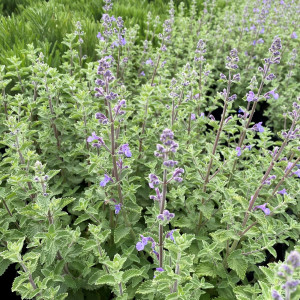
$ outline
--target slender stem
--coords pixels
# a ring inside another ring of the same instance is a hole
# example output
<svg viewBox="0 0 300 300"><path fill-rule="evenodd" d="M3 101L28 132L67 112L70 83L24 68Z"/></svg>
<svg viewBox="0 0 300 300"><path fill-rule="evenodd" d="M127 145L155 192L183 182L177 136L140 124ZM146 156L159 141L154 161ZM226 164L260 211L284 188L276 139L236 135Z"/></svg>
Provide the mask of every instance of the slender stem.
<svg viewBox="0 0 300 300"><path fill-rule="evenodd" d="M32 275L28 270L23 262L24 261L21 261L19 262L23 269L25 273L28 273L29 281L34 290L38 289L37 288L37 287L33 279Z"/></svg>
<svg viewBox="0 0 300 300"><path fill-rule="evenodd" d="M211 157L207 170L204 180L203 188L203 192L205 193L207 188L207 184L209 183L209 178L213 162L213 156L215 155L219 141L220 137L223 127L225 119L227 109L228 105L228 100L230 92L231 82L231 73L229 70L229 76L226 94L226 98L224 104L223 111L220 124L217 133L216 138L214 143ZM198 232L202 222L203 215L201 211L200 212L198 225L196 229L196 232ZM203 198L202 201L202 205L204 201L204 199Z"/></svg>
<svg viewBox="0 0 300 300"><path fill-rule="evenodd" d="M154 81L154 80L157 70L159 62L161 57L160 58L160 53L158 56L157 63L153 72L151 83L152 86Z"/></svg>
<svg viewBox="0 0 300 300"><path fill-rule="evenodd" d="M144 120L142 126L142 130L141 134L142 136L145 132L146 125L148 113L148 98L147 98L145 106L145 111ZM139 138L139 159L141 158L142 154L142 150L143 138L141 138L143 137Z"/></svg>
<svg viewBox="0 0 300 300"><path fill-rule="evenodd" d="M176 265L175 270L175 274L179 275L180 271L180 265L179 265L181 257L181 253L179 252L178 251ZM178 282L178 281L176 278L173 288L173 293L177 292Z"/></svg>
<svg viewBox="0 0 300 300"><path fill-rule="evenodd" d="M163 179L162 198L160 204L160 214L164 214L163 213L165 206L167 190L167 169L164 169L163 175ZM159 224L159 267L163 268L163 225L161 224ZM167 160L167 154L164 154L164 160Z"/></svg>
<svg viewBox="0 0 300 300"><path fill-rule="evenodd" d="M47 83L45 85L46 91L48 95L48 99L50 111L52 116L51 119L51 125L53 129L55 137L57 142L57 147L59 151L61 147L61 144L59 138L59 133L56 126L54 122L55 118L55 115L52 103L52 98L49 92L48 86ZM46 82L46 77L45 80Z"/></svg>

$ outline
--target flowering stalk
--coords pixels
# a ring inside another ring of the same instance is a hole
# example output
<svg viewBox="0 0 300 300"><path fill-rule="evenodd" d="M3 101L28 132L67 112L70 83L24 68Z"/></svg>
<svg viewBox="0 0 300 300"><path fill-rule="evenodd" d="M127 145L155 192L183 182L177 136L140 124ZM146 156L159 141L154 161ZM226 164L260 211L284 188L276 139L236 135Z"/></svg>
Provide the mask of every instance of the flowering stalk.
<svg viewBox="0 0 300 300"><path fill-rule="evenodd" d="M160 203L160 214L164 214L163 213L165 206L167 190L167 169L164 169L163 174L163 178L162 197ZM163 268L163 224L159 224L159 267ZM168 159L167 154L164 154L164 161L166 161Z"/></svg>
<svg viewBox="0 0 300 300"><path fill-rule="evenodd" d="M266 64L264 65L262 78L260 84L258 91L256 95L254 95L254 93L250 91L247 97L248 102L248 106L247 110L249 109L250 105L250 104L253 100L253 103L251 111L244 128L241 133L239 138L238 147L240 147L241 148L246 137L246 134L251 122L256 109L257 104L260 96L261 96L262 90L264 86L265 80L268 76L268 74L271 64L279 63L280 61L280 53L281 52L277 51L281 49L281 41L279 38L275 38L271 46L270 51L271 52L272 52L271 58L265 58L265 60ZM229 186L237 163L237 158L233 161L233 166L230 175L229 174L228 185L226 186ZM244 117L246 120L247 116L247 113L245 113ZM250 98L250 94L251 92L251 96Z"/></svg>
<svg viewBox="0 0 300 300"><path fill-rule="evenodd" d="M229 97L232 80L231 77L231 70L237 69L237 65L234 63L238 61L237 51L236 49L232 49L230 53L230 57L228 57L228 58L229 63L226 64L227 68L229 68L229 72L227 86L225 93L224 105L221 119L220 123L215 140L211 156L206 173L204 180L203 188L203 192L205 193L207 188L207 184L208 184L210 180L209 177L210 175L213 162L213 157L216 153L217 148L219 141L221 133L222 132L226 114L228 103L231 99L231 97ZM199 230L202 222L203 214L201 210L200 212L198 226L197 225L196 232L200 231ZM204 202L204 199L202 199L202 206Z"/></svg>
<svg viewBox="0 0 300 300"><path fill-rule="evenodd" d="M181 257L181 252L178 252L176 264L175 270L175 274L178 275L179 275L180 271L180 265L179 265ZM173 287L173 291L171 292L175 293L177 292L178 282L178 280L176 279Z"/></svg>

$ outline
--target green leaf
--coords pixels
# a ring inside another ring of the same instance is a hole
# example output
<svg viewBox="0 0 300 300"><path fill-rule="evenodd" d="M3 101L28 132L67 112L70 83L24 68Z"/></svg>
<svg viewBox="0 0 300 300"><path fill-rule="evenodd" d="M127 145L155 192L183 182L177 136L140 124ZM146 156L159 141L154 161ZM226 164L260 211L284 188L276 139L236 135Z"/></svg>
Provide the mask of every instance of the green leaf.
<svg viewBox="0 0 300 300"><path fill-rule="evenodd" d="M115 285L115 280L113 275L107 274L105 275L104 275L97 279L95 282L96 285L104 284L111 285Z"/></svg>
<svg viewBox="0 0 300 300"><path fill-rule="evenodd" d="M123 226L119 226L121 227L117 227L114 232L114 239L115 243L117 243L123 238L129 234L130 230L130 228Z"/></svg>
<svg viewBox="0 0 300 300"><path fill-rule="evenodd" d="M131 278L139 276L142 274L142 270L140 269L129 269L131 270L126 270L123 274L122 278L124 283L128 282Z"/></svg>
<svg viewBox="0 0 300 300"><path fill-rule="evenodd" d="M149 294L155 291L155 287L153 287L152 282L152 280L148 280L148 281L143 282L139 287L137 291L138 294Z"/></svg>
<svg viewBox="0 0 300 300"><path fill-rule="evenodd" d="M0 276L2 276L8 267L11 263L11 261L10 260L4 259L1 257L0 258Z"/></svg>
<svg viewBox="0 0 300 300"><path fill-rule="evenodd" d="M84 213L85 214L80 215L76 220L74 223L74 225L77 225L89 219L90 217L89 215Z"/></svg>
<svg viewBox="0 0 300 300"><path fill-rule="evenodd" d="M202 263L198 264L197 268L196 269L196 273L199 277L204 276L209 276L213 277L213 278L217 276L217 271L216 267L213 263L205 262L206 263Z"/></svg>
<svg viewBox="0 0 300 300"><path fill-rule="evenodd" d="M228 266L235 271L242 281L245 277L246 272L248 265L248 263L244 256L242 255L242 251L240 250L234 250L228 257Z"/></svg>

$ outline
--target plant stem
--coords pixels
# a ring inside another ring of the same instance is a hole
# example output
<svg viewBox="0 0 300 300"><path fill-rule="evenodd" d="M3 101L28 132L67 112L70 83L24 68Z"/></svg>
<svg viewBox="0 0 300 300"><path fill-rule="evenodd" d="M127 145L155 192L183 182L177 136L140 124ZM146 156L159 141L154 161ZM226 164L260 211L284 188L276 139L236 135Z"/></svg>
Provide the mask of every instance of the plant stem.
<svg viewBox="0 0 300 300"><path fill-rule="evenodd" d="M160 214L164 214L163 213L165 206L167 190L167 169L165 168L163 172L163 180L162 197L160 205ZM159 224L159 267L162 268L163 268L163 225L161 224ZM167 154L164 154L164 161L168 159L167 156Z"/></svg>
<svg viewBox="0 0 300 300"><path fill-rule="evenodd" d="M223 111L220 124L217 133L216 138L214 143L210 161L207 170L204 180L203 188L203 192L205 193L207 188L207 184L209 183L209 178L213 162L213 156L215 155L220 137L223 127L225 119L227 109L228 105L228 100L230 92L231 82L231 73L229 70L229 77L227 86L226 97L224 104ZM199 230L202 222L203 215L201 211L200 212L198 226L197 225L196 232L200 231ZM204 203L204 199L202 199L202 204Z"/></svg>
<svg viewBox="0 0 300 300"><path fill-rule="evenodd" d="M179 265L181 257L181 253L179 252L178 251L176 265L175 270L175 274L179 275L180 269L180 265ZM178 281L176 278L173 289L173 293L177 292L178 282Z"/></svg>

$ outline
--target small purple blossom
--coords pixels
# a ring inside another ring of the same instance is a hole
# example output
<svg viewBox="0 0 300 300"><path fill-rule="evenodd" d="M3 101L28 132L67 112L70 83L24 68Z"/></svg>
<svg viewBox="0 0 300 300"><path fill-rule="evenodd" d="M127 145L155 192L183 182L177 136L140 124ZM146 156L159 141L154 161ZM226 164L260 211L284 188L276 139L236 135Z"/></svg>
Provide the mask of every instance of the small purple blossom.
<svg viewBox="0 0 300 300"><path fill-rule="evenodd" d="M287 259L287 263L288 261L292 266L294 269L300 267L300 256L299 252L298 252L294 250L295 251L292 251L289 255Z"/></svg>
<svg viewBox="0 0 300 300"><path fill-rule="evenodd" d="M259 132L264 132L264 129L262 125L262 122L260 122L256 124L252 127L252 130Z"/></svg>
<svg viewBox="0 0 300 300"><path fill-rule="evenodd" d="M110 181L114 182L113 181L111 177L110 177L106 174L104 174L104 179L100 182L100 186L102 187L106 186L106 184Z"/></svg>
<svg viewBox="0 0 300 300"><path fill-rule="evenodd" d="M300 169L299 169L296 171L292 173L297 176L299 179L300 177Z"/></svg>
<svg viewBox="0 0 300 300"><path fill-rule="evenodd" d="M118 153L121 154L125 154L126 157L132 157L132 153L131 152L128 144L124 144L120 146L119 151Z"/></svg>
<svg viewBox="0 0 300 300"><path fill-rule="evenodd" d="M100 41L104 41L105 40L101 33L99 32L98 31L97 37Z"/></svg>
<svg viewBox="0 0 300 300"><path fill-rule="evenodd" d="M96 132L92 132L92 136L90 136L87 138L87 142L91 143L92 142L93 142L92 146L95 147L99 148L100 147L104 145L105 145L104 141L102 137L98 137L95 133ZM96 141L98 142L95 142Z"/></svg>
<svg viewBox="0 0 300 300"><path fill-rule="evenodd" d="M145 76L145 72L143 71L138 75L141 76Z"/></svg>
<svg viewBox="0 0 300 300"><path fill-rule="evenodd" d="M98 119L100 124L106 125L108 122L108 121L107 117L103 114L98 112L98 113L95 114L95 118Z"/></svg>
<svg viewBox="0 0 300 300"><path fill-rule="evenodd" d="M145 246L142 242L138 242L136 245L136 249L139 251L142 251L143 250Z"/></svg>
<svg viewBox="0 0 300 300"><path fill-rule="evenodd" d="M162 268L156 268L156 271L163 272L165 270Z"/></svg>
<svg viewBox="0 0 300 300"><path fill-rule="evenodd" d="M286 189L283 189L277 192L277 194L279 194L283 195L287 194Z"/></svg>
<svg viewBox="0 0 300 300"><path fill-rule="evenodd" d="M266 207L267 205L267 203L264 203L264 204L256 206L255 206L253 210L260 209L266 214L264 215L270 215L270 209Z"/></svg>
<svg viewBox="0 0 300 300"><path fill-rule="evenodd" d="M256 99L255 95L253 91L248 91L250 92L246 94L247 98L247 100L248 102L257 101L257 97Z"/></svg>
<svg viewBox="0 0 300 300"><path fill-rule="evenodd" d="M160 183L159 179L156 175L151 173L149 176L149 181L150 179L149 186L150 188L154 188L154 186L159 184Z"/></svg>
<svg viewBox="0 0 300 300"><path fill-rule="evenodd" d="M283 299L279 293L277 292L279 291L273 290L272 291L271 295L274 300L283 300Z"/></svg>
<svg viewBox="0 0 300 300"><path fill-rule="evenodd" d="M174 243L175 241L173 235L173 234L175 230L173 230L169 231L166 235L166 238L170 238Z"/></svg>
<svg viewBox="0 0 300 300"><path fill-rule="evenodd" d="M171 160L167 160L163 162L163 165L167 167L173 167L177 165L178 163L178 161Z"/></svg>
<svg viewBox="0 0 300 300"><path fill-rule="evenodd" d="M262 183L265 185L270 185L272 180L276 179L276 175L273 175L269 177Z"/></svg>
<svg viewBox="0 0 300 300"><path fill-rule="evenodd" d="M264 96L266 99L270 99L270 96L271 94L276 101L279 97L279 94L277 93L275 93L276 88L275 90L274 88L274 90L272 90L266 93Z"/></svg>
<svg viewBox="0 0 300 300"><path fill-rule="evenodd" d="M196 118L196 116L193 112L191 115L191 120L195 120Z"/></svg>
<svg viewBox="0 0 300 300"><path fill-rule="evenodd" d="M120 203L118 204L116 204L115 207L115 214L119 214L119 213L121 209L121 205L123 204Z"/></svg>
<svg viewBox="0 0 300 300"><path fill-rule="evenodd" d="M298 36L297 36L296 32L293 32L291 35L292 40L293 39L297 39Z"/></svg>
<svg viewBox="0 0 300 300"><path fill-rule="evenodd" d="M240 147L236 147L237 155L238 157L241 156L242 152Z"/></svg>
<svg viewBox="0 0 300 300"><path fill-rule="evenodd" d="M151 58L147 59L149 60L146 60L145 64L146 62L146 65L150 65L153 66L154 64Z"/></svg>

